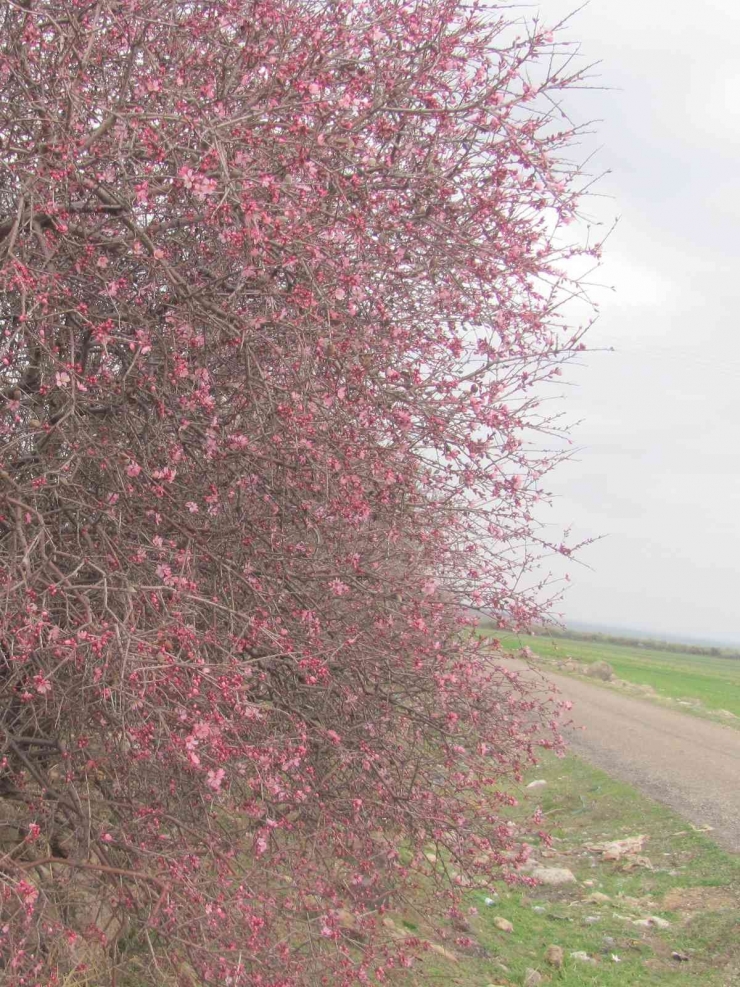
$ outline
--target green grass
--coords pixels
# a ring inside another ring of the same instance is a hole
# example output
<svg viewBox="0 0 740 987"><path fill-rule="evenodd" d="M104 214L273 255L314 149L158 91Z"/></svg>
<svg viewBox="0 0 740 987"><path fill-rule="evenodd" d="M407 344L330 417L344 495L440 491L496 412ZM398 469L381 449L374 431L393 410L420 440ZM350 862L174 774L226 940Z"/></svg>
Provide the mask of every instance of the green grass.
<svg viewBox="0 0 740 987"><path fill-rule="evenodd" d="M709 987L738 987L740 980L740 859L723 851L668 810L572 756L561 761L552 757L532 776L547 779L547 788L522 792L520 806L514 812L524 817L540 804L554 839L551 858L544 847L536 847L535 854L545 866L567 866L576 876L578 884L515 890L499 884L493 906L485 906L486 892L470 892L467 904L479 910L471 919L473 948L454 944L459 932L450 931L445 946L457 954L457 963L431 956L423 961L423 971L434 983L473 987L523 985L528 967L540 971L544 983L564 987L680 987L700 984ZM643 853L653 865L626 868L624 862L607 862L584 845L645 833L649 838ZM665 930L636 928L629 919L654 915L667 919L671 926ZM566 961L561 971L548 966L544 958L549 945L561 945ZM493 923L498 915L514 925L512 934L500 932ZM588 965L569 956L580 950L597 961ZM609 901L601 904L586 901L595 891L609 896ZM680 963L670 956L674 950L690 958ZM408 983L423 983L421 976Z"/></svg>
<svg viewBox="0 0 740 987"><path fill-rule="evenodd" d="M626 646L558 638L503 635L500 639L504 650L517 650L525 645L543 658L565 660L569 657L585 663L603 660L611 665L617 677L629 682L652 687L659 696L676 700L697 700L708 710L726 710L740 717L740 661L707 656L698 656L654 650L637 646Z"/></svg>

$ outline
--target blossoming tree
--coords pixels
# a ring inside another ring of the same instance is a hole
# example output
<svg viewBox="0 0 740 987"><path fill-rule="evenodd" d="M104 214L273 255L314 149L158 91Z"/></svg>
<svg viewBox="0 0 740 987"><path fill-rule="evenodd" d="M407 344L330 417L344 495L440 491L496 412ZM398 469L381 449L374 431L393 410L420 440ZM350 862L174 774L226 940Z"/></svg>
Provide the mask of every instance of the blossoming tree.
<svg viewBox="0 0 740 987"><path fill-rule="evenodd" d="M542 437L555 427L538 408L537 395L582 342L560 318L563 301L579 288L567 277L576 248L562 230L574 215L580 175L567 161L574 130L559 116L559 95L576 79L553 36L502 5L430 0L3 0L0 13L0 959L5 984L368 984L403 974L425 943L390 935L381 917L403 894L436 896L440 910L458 909L460 886L510 875L528 850L502 816L503 786L556 738L555 707L535 701L515 675L492 663L468 630L474 610L516 627L541 616L544 596L526 575L548 550L534 519L544 477L558 457Z"/></svg>

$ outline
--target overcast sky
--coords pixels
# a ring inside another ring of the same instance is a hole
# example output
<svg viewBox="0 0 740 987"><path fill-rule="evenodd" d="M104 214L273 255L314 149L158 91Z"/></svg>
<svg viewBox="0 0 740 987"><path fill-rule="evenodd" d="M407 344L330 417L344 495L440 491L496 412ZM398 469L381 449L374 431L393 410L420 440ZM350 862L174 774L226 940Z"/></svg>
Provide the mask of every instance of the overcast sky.
<svg viewBox="0 0 740 987"><path fill-rule="evenodd" d="M600 84L611 89L571 94L568 104L579 121L598 118L598 157L591 167L612 171L598 186L606 198L588 207L605 218L619 216L599 279L617 290L599 292L601 315L590 345L616 348L616 353L589 354L570 374L568 413L583 420L573 435L581 450L574 461L562 467L550 486L559 497L550 517L573 526L576 536L606 536L581 555L590 568L572 567L572 585L564 604L564 619L740 642L740 189L740 0L593 0L570 20L564 36L581 42L585 59L599 62ZM542 19L553 24L577 6L562 0L541 0Z"/></svg>

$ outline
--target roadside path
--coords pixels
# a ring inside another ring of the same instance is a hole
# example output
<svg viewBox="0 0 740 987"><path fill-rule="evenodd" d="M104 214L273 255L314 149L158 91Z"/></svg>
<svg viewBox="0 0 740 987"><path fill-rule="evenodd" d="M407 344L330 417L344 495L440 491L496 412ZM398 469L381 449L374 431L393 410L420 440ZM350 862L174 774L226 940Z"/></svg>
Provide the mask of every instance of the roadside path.
<svg viewBox="0 0 740 987"><path fill-rule="evenodd" d="M555 684L564 698L573 701L572 716L576 729L567 729L564 734L572 751L616 778L632 784L641 791L668 806L697 826L713 826L712 838L729 850L740 853L740 731L658 706L551 672L546 667L538 666L527 676L536 675ZM505 665L519 669L526 667L523 662L506 660Z"/></svg>

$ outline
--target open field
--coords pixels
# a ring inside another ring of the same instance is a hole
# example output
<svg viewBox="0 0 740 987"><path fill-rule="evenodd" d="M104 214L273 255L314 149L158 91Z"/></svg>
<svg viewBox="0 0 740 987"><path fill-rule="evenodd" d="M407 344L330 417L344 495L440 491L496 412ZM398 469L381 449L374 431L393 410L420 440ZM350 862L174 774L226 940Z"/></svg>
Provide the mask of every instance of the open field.
<svg viewBox="0 0 740 987"><path fill-rule="evenodd" d="M576 758L548 758L532 777L548 781L545 787L523 791L515 815L527 815L540 805L554 839L552 848L537 846L534 855L543 866L570 868L577 882L562 885L511 889L502 884L486 892L470 892L467 905L478 912L469 916L468 945L460 945L460 931L451 930L443 946L451 952L449 960L433 954L423 962L424 972L434 983L471 987L519 987L527 982L527 970L534 970L542 977L529 982L571 987L658 987L702 984L708 987L735 987L740 984L740 858L723 851L673 813ZM645 835L644 849L612 862L590 846L637 835ZM423 920L411 912L395 917L398 928L425 935ZM565 960L561 969L548 964L545 957L549 946L561 946ZM500 931L495 923L502 918L512 923L513 932ZM423 982L414 975L409 985ZM653 916L658 923L645 924Z"/></svg>
<svg viewBox="0 0 740 987"><path fill-rule="evenodd" d="M603 660L611 665L617 678L638 685L651 687L658 696L671 700L689 702L697 699L706 711L725 710L740 718L740 660L653 650L636 645L627 646L557 637L501 635L499 639L504 650L516 651L526 646L542 658L564 662L569 658L587 664ZM482 631L489 636L494 636L491 632Z"/></svg>

